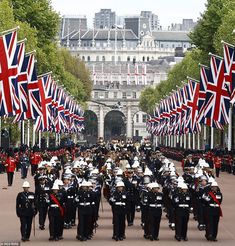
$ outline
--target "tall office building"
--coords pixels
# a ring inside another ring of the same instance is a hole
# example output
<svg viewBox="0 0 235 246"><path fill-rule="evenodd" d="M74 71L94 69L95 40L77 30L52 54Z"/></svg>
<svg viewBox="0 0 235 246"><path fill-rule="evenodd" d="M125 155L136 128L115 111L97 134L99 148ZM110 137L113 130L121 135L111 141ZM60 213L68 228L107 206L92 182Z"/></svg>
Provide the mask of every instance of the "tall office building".
<svg viewBox="0 0 235 246"><path fill-rule="evenodd" d="M61 32L60 34L62 38L66 36L69 33L76 31L83 30L87 30L87 20L86 16L82 16L76 15L74 16L70 15L66 15L62 17L61 26Z"/></svg>
<svg viewBox="0 0 235 246"><path fill-rule="evenodd" d="M96 13L95 14L94 25L95 23L95 28L100 29L108 29L114 27L116 20L116 16L115 12L112 12L111 9L101 9L100 12Z"/></svg>
<svg viewBox="0 0 235 246"><path fill-rule="evenodd" d="M150 23L150 27L151 31L158 30L160 29L158 15L157 15L153 13L151 12L153 11L141 11L141 14L139 14L143 17L148 18Z"/></svg>

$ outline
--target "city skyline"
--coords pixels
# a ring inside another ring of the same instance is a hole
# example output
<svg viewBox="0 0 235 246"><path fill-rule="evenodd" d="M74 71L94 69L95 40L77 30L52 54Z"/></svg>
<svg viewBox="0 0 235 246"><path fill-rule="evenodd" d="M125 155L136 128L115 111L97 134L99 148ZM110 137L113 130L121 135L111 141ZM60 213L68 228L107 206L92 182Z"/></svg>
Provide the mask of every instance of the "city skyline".
<svg viewBox="0 0 235 246"><path fill-rule="evenodd" d="M105 8L109 8L113 11L115 11L117 16L133 16L140 15L140 11L147 10L151 11L159 17L160 25L163 29L167 29L172 23L182 23L182 19L192 19L196 22L200 16L200 13L203 13L205 9L205 4L208 0L181 0L177 1L171 0L165 0L164 2L159 0L147 0L144 2L139 2L119 0L118 2L113 0L98 0L100 1L91 0L88 2L83 2L81 6L77 6L79 1L75 0L52 0L52 5L55 10L60 13L61 16L66 15L86 15L88 23L88 27L92 27L93 20L96 13L100 11L100 9Z"/></svg>

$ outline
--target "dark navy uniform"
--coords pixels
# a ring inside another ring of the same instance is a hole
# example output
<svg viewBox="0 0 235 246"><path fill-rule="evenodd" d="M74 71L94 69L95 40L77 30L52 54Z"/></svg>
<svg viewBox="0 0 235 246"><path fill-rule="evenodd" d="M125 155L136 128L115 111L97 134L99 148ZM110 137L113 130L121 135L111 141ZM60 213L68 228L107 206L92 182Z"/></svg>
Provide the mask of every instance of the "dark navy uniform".
<svg viewBox="0 0 235 246"><path fill-rule="evenodd" d="M42 230L46 229L45 228L45 222L48 210L48 202L50 190L50 186L49 185L44 183L39 183L35 188L35 192L36 204L39 214L39 228Z"/></svg>
<svg viewBox="0 0 235 246"><path fill-rule="evenodd" d="M148 195L148 202L149 210L148 215L150 222L150 240L158 240L160 224L161 220L162 213L163 199L163 194L160 192L154 192L150 191Z"/></svg>
<svg viewBox="0 0 235 246"><path fill-rule="evenodd" d="M93 205L95 204L94 197L94 196L91 191L81 190L80 191L79 190L75 199L78 209L78 217L79 223L77 229L77 239L81 241L85 241L91 237L91 235L89 235L91 231L91 229L90 227L92 223L92 219Z"/></svg>
<svg viewBox="0 0 235 246"><path fill-rule="evenodd" d="M127 198L127 194L125 191L119 192L120 191L115 191L112 195L109 200L110 205L112 206L113 216L113 239L117 241L119 240L123 240L125 237L125 220L126 210Z"/></svg>
<svg viewBox="0 0 235 246"><path fill-rule="evenodd" d="M17 195L16 202L16 212L18 217L20 218L21 226L20 230L21 230L22 241L28 241L30 237L32 224L33 217L36 215L35 200L35 194L32 192L21 192Z"/></svg>
<svg viewBox="0 0 235 246"><path fill-rule="evenodd" d="M222 214L221 210L220 205L222 202L223 198L222 194L219 189L216 191L208 190L202 197L205 203L206 226L206 235L205 235L208 241L217 241L218 226L220 217Z"/></svg>
<svg viewBox="0 0 235 246"><path fill-rule="evenodd" d="M175 214L176 218L175 222L175 238L179 241L182 239L186 241L188 240L187 237L187 232L188 226L189 216L191 205L191 196L189 192L184 192L180 190L180 191L173 196L173 201L175 209Z"/></svg>
<svg viewBox="0 0 235 246"><path fill-rule="evenodd" d="M53 240L57 241L61 239L63 239L61 230L61 226L63 228L64 215L65 205L66 200L64 195L63 192L59 191L56 193L52 192L49 196L49 208L48 212L49 222L49 228L50 236L49 240Z"/></svg>

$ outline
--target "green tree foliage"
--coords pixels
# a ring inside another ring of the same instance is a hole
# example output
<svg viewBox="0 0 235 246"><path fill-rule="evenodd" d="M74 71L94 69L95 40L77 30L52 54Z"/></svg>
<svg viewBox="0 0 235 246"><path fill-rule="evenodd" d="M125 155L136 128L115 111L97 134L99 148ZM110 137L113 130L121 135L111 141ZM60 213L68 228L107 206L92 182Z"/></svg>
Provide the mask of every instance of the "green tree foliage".
<svg viewBox="0 0 235 246"><path fill-rule="evenodd" d="M197 26L190 35L192 42L196 47L191 51L187 53L181 63L175 65L168 73L168 77L166 81L161 81L156 87L149 90L149 88L144 90L141 96L140 106L143 111L149 112L153 112L154 105L158 102L178 86L181 85L181 81L186 80L187 76L197 79L199 79L199 69L198 64L201 63L207 65L209 65L210 60L208 54L210 52L221 55L223 55L222 50L221 39L231 44L235 44L235 34L232 33L235 28L235 7L234 0L208 0L206 11L202 14Z"/></svg>

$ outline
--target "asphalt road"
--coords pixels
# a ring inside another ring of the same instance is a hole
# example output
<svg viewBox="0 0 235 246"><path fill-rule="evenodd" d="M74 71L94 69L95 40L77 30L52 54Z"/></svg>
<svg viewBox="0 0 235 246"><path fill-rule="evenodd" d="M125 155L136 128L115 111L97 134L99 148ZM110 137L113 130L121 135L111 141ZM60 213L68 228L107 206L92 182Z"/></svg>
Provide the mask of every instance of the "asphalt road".
<svg viewBox="0 0 235 246"><path fill-rule="evenodd" d="M218 242L207 242L204 236L204 232L198 231L196 222L190 217L188 233L189 242L179 242L174 240L174 231L169 229L167 220L164 213L163 215L160 228L159 242L154 242L148 241L143 238L143 232L140 226L140 213L136 213L135 225L131 227L127 227L126 234L127 240L116 242L111 239L112 235L112 217L109 204L103 199L103 212L100 208L100 218L98 222L99 226L92 240L84 242L80 242L75 239L76 235L76 228L69 229L64 231L64 240L57 242L49 242L48 219L46 225L46 230L42 231L38 230L38 216L36 216L36 231L35 236L31 234L30 242L21 243L28 245L47 245L51 244L56 245L61 245L66 243L66 245L75 245L79 244L90 245L108 245L112 243L122 245L151 245L155 244L160 245L177 245L181 244L188 245L207 245L211 244L224 245L235 245L235 176L227 173L222 173L220 178L217 180L223 193L224 199L222 207L223 211L223 218L220 219L218 238ZM13 186L9 188L7 186L7 179L6 174L0 174L0 241L3 246L2 242L20 242L21 237L19 228L20 224L15 211L15 202L18 191L20 193L23 181L20 177L20 173L16 171L14 179ZM33 180L31 176L27 178L33 186Z"/></svg>

